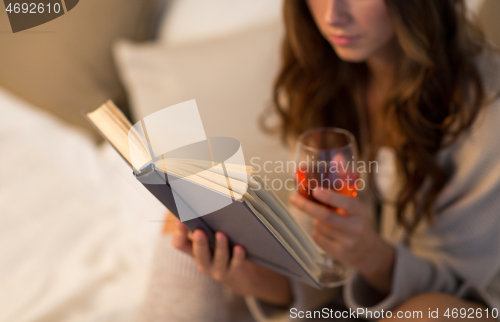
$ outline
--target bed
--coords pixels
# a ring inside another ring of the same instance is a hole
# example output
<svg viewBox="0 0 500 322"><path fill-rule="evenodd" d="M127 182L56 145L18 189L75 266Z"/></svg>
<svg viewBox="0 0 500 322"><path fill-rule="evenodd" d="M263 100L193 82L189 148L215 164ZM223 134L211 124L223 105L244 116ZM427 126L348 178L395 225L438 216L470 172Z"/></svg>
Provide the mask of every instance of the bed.
<svg viewBox="0 0 500 322"><path fill-rule="evenodd" d="M79 114L82 109L90 111L111 97L134 121L164 107L193 98L197 100L207 135L234 137L241 141L247 163L262 166L265 161L286 160L290 157L277 138L262 135L256 120L270 103L272 81L279 64L279 44L283 30L280 18L280 0L235 0L228 4L227 0L137 1L132 5L124 0L109 0L101 8L98 0L83 1L65 19L41 26L38 32L26 32L23 39L5 33L4 50L0 52L0 196L0 322L69 321L135 321L146 291L152 254L165 217L165 208L135 181L130 170L108 144L97 143L97 135ZM479 0L470 2L484 19L490 39L496 39L491 9L480 11ZM271 173L269 179L283 181L287 173ZM496 6L497 0L486 0L484 7ZM117 7L125 10L118 18L113 15ZM280 197L286 199L288 191L280 191ZM93 27L88 29L85 21L93 21ZM100 31L105 38L92 37ZM0 15L0 25L6 22Z"/></svg>

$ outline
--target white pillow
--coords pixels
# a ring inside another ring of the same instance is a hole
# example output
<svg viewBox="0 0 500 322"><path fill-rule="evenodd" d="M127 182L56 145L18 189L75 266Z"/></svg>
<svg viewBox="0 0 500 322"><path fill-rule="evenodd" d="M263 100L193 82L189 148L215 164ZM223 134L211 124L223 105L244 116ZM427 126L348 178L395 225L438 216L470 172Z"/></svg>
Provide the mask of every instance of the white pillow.
<svg viewBox="0 0 500 322"><path fill-rule="evenodd" d="M173 47L161 44L136 45L126 42L120 43L115 49L119 70L130 97L135 116L142 118L160 109L194 98L197 103L207 136L233 137L241 142L246 162L250 165L257 164L261 166L268 160L274 163L268 165L272 173L259 172L270 179L279 179L274 182L274 190L280 190L280 197L286 198L287 192L279 187L290 175L286 173L276 173L273 168L277 165L273 161L287 161L288 155L278 138L265 135L258 126L258 118L265 107L271 104L272 85L279 66L279 51L282 35L282 28L280 22L275 22L214 40ZM294 186L289 183L290 189Z"/></svg>
<svg viewBox="0 0 500 322"><path fill-rule="evenodd" d="M220 37L259 25L279 20L281 15L281 8L282 0L177 0L172 2L167 11L166 17L163 21L160 27L159 35L160 41L168 42L171 45L177 45L216 37Z"/></svg>

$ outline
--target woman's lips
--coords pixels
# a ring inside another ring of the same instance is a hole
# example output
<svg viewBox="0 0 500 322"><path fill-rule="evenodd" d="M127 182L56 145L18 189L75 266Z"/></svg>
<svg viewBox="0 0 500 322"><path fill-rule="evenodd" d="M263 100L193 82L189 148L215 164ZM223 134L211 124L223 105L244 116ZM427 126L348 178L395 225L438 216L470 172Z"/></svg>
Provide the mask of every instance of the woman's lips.
<svg viewBox="0 0 500 322"><path fill-rule="evenodd" d="M346 46L352 44L361 38L359 37L361 36L352 36L334 35L329 35L329 37L333 44L340 46Z"/></svg>

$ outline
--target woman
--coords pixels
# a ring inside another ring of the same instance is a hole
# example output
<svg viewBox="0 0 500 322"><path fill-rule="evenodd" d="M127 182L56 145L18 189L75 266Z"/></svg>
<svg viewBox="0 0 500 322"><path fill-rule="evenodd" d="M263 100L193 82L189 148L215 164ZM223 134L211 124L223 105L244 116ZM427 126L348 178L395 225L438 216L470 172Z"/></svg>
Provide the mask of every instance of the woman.
<svg viewBox="0 0 500 322"><path fill-rule="evenodd" d="M373 311L423 311L416 319L430 320L428 312L438 310L438 320L445 319L446 309L466 309L476 320L493 321L491 309L500 307L500 240L497 232L500 225L500 202L495 197L500 191L500 153L495 140L500 134L495 122L500 120L500 103L494 100L497 59L488 48L482 35L467 19L463 0L286 0L284 11L287 31L283 47L283 64L275 85L275 107L282 119L281 132L285 142L292 143L301 132L314 127L333 126L347 129L356 135L364 158L391 161L395 172L386 189L376 182L376 173L370 177L381 207L380 231L370 215L377 204L343 196L328 190L316 190L313 196L324 204L314 203L298 195L291 196L291 203L311 217L314 223L312 237L332 257L356 269L358 275L342 289L345 304L353 309L364 308ZM193 256L200 272L227 286L235 293L246 297L255 317L264 320L272 313L289 316L288 306L303 310L313 310L333 299L330 291L315 291L299 285L276 273L246 261L244 248L236 246L230 259L227 238L219 232L214 256L210 255L206 235L196 230L191 237L180 223L173 237L173 246ZM348 216L340 216L327 206L343 208Z"/></svg>

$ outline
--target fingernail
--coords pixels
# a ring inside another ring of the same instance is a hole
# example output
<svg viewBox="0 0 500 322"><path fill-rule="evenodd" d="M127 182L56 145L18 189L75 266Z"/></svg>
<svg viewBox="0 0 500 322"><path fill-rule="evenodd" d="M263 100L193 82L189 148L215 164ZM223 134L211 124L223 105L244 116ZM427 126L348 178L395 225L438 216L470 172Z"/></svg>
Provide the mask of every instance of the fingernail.
<svg viewBox="0 0 500 322"><path fill-rule="evenodd" d="M204 238L204 237L200 231L196 230L194 234L194 237L197 242L202 242Z"/></svg>
<svg viewBox="0 0 500 322"><path fill-rule="evenodd" d="M217 231L216 236L217 241L221 243L225 241L225 237L222 233L218 232Z"/></svg>
<svg viewBox="0 0 500 322"><path fill-rule="evenodd" d="M292 202L296 202L297 200L297 195L295 194L291 196L290 197L290 201Z"/></svg>

